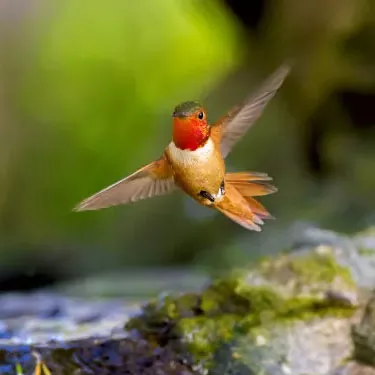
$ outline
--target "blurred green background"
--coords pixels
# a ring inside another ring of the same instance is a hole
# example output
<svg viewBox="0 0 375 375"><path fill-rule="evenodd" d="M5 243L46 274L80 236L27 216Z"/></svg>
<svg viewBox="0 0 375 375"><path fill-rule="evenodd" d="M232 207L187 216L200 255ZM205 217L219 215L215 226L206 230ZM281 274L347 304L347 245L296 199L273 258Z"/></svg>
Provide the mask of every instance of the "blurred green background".
<svg viewBox="0 0 375 375"><path fill-rule="evenodd" d="M350 233L375 223L375 3L370 0L318 0L311 2L296 0L258 0L251 2L216 0L81 1L3 0L0 7L0 290L29 288L68 278L155 266L189 266L210 271L233 266L262 253L278 251L288 246L294 223L305 223ZM261 170L274 177L279 193L261 200L278 220L267 222L262 233L248 232L222 216L200 207L180 193L100 211L76 213L71 210L79 201L130 173L159 155L171 137L171 114L175 105L184 100L199 99L207 108L212 122L247 95L287 57L297 60L293 72L266 110L264 115L232 152L228 160L229 170Z"/></svg>

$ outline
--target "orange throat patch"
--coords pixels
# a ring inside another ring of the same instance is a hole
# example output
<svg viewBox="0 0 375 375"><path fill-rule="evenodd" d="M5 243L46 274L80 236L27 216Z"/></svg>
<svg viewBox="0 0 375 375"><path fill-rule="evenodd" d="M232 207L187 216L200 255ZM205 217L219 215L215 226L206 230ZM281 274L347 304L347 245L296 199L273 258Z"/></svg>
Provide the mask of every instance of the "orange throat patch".
<svg viewBox="0 0 375 375"><path fill-rule="evenodd" d="M189 118L175 118L173 126L173 141L176 146L177 147L182 150L189 150L193 151L205 145L210 135L210 129L208 125L204 122Z"/></svg>

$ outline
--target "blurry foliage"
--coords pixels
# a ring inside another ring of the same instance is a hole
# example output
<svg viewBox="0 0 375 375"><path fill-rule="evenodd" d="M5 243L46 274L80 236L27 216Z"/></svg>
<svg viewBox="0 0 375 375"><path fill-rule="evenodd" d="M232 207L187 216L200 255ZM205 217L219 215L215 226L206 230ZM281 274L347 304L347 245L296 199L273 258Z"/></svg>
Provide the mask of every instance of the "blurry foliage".
<svg viewBox="0 0 375 375"><path fill-rule="evenodd" d="M72 214L71 209L79 200L119 178L152 159L159 156L169 136L171 111L175 104L192 96L197 89L201 90L235 62L236 31L233 22L212 1L201 7L198 13L195 2L133 2L112 0L110 4L92 0L89 7L85 3L69 0L58 4L38 4L44 9L48 9L48 17L39 17L21 25L26 29L10 52L27 58L27 62L16 59L16 67L12 67L14 74L22 74L22 79L12 99L17 103L17 114L7 123L19 122L15 143L22 143L19 153L7 167L14 177L7 185L2 206L3 226L2 238L20 240L26 245L65 240L69 243L75 236L84 238L99 230L95 242L114 225L114 213L104 211L100 214ZM121 223L121 231L132 231L138 221L145 218L130 216ZM24 46L32 40L32 48ZM10 77L6 83L13 85ZM204 20L211 16L209 23Z"/></svg>
<svg viewBox="0 0 375 375"><path fill-rule="evenodd" d="M335 229L354 230L374 219L375 204L373 200L375 158L373 105L369 104L352 116L348 112L358 100L353 99L343 105L342 92L361 92L365 95L375 92L374 28L375 6L370 0L320 0L312 2L293 0L263 1L262 11L246 12L235 7L236 1L215 0L202 2L195 0L137 2L114 0L105 3L97 0L86 3L73 0L54 2L27 0L23 8L8 0L0 11L13 17L0 17L0 48L8 53L0 55L0 246L7 259L14 260L14 251L43 251L45 261L52 265L58 258L58 268L71 273L92 271L124 265L185 262L194 261L219 267L221 263L241 262L241 250L278 249L285 239L285 229L292 220L310 220ZM238 146L228 160L229 168L265 171L275 177L280 193L263 200L278 220L268 223L261 234L248 233L219 215L200 215L200 210L192 201L194 215L184 208L182 193L97 212L75 213L70 211L78 201L117 180L158 156L170 138L170 115L176 103L189 99L201 99L207 105L211 122L240 100L283 59L294 56L297 63L291 76L258 123ZM360 130L357 125L358 112L368 119Z"/></svg>

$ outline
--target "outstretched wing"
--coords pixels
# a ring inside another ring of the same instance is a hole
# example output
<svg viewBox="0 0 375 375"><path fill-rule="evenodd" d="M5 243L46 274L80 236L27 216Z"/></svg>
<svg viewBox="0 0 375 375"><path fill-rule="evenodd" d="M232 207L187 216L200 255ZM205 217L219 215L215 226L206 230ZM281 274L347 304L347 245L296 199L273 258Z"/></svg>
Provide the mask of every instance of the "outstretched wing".
<svg viewBox="0 0 375 375"><path fill-rule="evenodd" d="M290 65L285 63L281 66L241 105L234 108L223 118L216 123L213 128L217 131L219 130L221 139L220 143L221 147L221 151L224 158L227 156L235 144L258 118L259 118L268 102L272 99L275 94L280 87L290 71Z"/></svg>
<svg viewBox="0 0 375 375"><path fill-rule="evenodd" d="M74 210L76 211L95 210L117 205L124 204L169 193L176 188L171 170L167 161L163 157L145 166L134 173L95 194L81 202Z"/></svg>

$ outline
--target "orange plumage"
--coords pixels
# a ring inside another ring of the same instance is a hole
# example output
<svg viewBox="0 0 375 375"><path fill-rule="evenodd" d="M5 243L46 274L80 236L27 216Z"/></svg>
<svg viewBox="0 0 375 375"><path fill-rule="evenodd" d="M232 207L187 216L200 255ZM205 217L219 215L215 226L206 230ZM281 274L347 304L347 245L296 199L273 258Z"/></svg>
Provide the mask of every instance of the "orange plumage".
<svg viewBox="0 0 375 375"><path fill-rule="evenodd" d="M244 172L226 173L225 166L225 159L233 147L242 137L248 129L261 115L266 105L275 94L288 74L290 69L288 65L284 64L261 85L256 92L240 106L234 108L226 115L212 125L208 124L206 110L197 102L184 102L177 106L173 114L173 123L172 140L159 159L147 165L134 173L83 201L76 209L77 211L94 210L115 205L127 203L159 195L166 194L178 189L183 191L199 203L217 210L246 229L260 231L264 219L273 218L262 204L253 198L277 192L276 188L268 182L272 179L267 174L256 172Z"/></svg>

